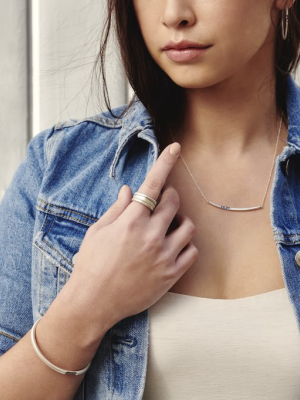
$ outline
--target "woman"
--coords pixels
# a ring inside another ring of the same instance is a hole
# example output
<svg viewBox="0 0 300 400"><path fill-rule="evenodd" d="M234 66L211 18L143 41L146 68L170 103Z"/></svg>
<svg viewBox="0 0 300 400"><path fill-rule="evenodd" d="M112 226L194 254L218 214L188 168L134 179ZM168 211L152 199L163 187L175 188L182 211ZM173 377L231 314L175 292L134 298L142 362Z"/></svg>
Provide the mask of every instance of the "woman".
<svg viewBox="0 0 300 400"><path fill-rule="evenodd" d="M299 232L300 89L291 76L299 61L299 3L292 0L229 0L200 1L184 0L109 1L108 31L114 14L125 69L137 96L130 104L80 121L68 121L42 132L30 141L26 158L17 171L0 207L0 270L1 276L0 341L0 398L7 399L259 399L297 399L300 393L299 373L300 361L300 257ZM107 39L105 35L98 61L103 66Z"/></svg>

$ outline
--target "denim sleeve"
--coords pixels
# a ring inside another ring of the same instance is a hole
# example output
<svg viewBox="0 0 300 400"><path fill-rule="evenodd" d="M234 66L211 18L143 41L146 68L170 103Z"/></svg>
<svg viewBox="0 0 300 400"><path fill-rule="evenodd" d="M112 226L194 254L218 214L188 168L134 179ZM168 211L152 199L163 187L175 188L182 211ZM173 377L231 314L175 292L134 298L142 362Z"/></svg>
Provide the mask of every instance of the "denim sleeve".
<svg viewBox="0 0 300 400"><path fill-rule="evenodd" d="M32 245L35 216L35 205L41 185L46 167L46 149L47 141L54 131L54 127L43 131L31 139L27 147L26 156L17 168L0 204L0 356L4 353L26 334L33 324L31 296L31 267Z"/></svg>

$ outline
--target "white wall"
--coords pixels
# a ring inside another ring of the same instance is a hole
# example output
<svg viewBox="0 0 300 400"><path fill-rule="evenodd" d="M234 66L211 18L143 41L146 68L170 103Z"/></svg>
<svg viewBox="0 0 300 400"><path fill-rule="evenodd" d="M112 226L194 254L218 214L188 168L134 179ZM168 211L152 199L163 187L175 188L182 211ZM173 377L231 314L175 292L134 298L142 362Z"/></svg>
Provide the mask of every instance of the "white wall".
<svg viewBox="0 0 300 400"><path fill-rule="evenodd" d="M92 69L99 46L100 36L104 22L106 0L32 0L33 64L33 135L59 121L90 116L100 112L97 100L97 91L91 92L91 77ZM127 102L127 86L124 72L113 41L111 41L107 58L108 70L108 83L113 107ZM96 89L97 84L95 80L92 86Z"/></svg>
<svg viewBox="0 0 300 400"><path fill-rule="evenodd" d="M0 36L0 88L2 101L0 105L1 131L0 162L0 201L16 169L25 156L28 142L34 135L60 121L94 115L100 113L96 80L91 92L91 72L99 45L105 11L106 0L0 0ZM111 40L107 57L108 65L107 78L112 107L124 104L128 97L128 85L115 45L115 41Z"/></svg>
<svg viewBox="0 0 300 400"><path fill-rule="evenodd" d="M0 1L0 14L1 18L0 31L0 91L1 95L0 112L1 129L0 134L1 141L0 152L0 201L11 180L13 174L18 164L25 155L26 146L28 141L29 135L28 94L28 58L27 47L28 43L27 34L27 13L26 0L15 0L3 1Z"/></svg>

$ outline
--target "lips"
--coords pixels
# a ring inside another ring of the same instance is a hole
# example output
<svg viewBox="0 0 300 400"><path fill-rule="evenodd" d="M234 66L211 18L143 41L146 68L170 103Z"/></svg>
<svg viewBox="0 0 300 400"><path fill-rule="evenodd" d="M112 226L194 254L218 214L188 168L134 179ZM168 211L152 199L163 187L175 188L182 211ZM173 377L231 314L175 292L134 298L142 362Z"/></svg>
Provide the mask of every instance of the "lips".
<svg viewBox="0 0 300 400"><path fill-rule="evenodd" d="M177 42L171 41L166 44L163 48L162 50L171 50L169 49L179 50L191 48L200 49L204 49L212 46L209 44L199 44L199 43L186 40L182 40L184 41Z"/></svg>
<svg viewBox="0 0 300 400"><path fill-rule="evenodd" d="M185 40L180 42L176 42L172 41L167 44L163 49L169 59L176 62L185 62L193 60L203 55L212 45L199 44L198 43Z"/></svg>

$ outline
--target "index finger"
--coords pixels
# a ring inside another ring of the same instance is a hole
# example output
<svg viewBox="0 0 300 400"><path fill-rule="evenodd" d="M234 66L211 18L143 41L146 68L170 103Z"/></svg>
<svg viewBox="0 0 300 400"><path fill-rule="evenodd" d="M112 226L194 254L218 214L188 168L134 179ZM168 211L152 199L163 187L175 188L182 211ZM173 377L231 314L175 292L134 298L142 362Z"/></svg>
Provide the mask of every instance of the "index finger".
<svg viewBox="0 0 300 400"><path fill-rule="evenodd" d="M174 166L179 156L181 148L180 144L178 142L174 142L166 147L162 152L146 176L145 180L139 188L138 191L139 192L149 196L155 200L157 200L163 187L170 172ZM137 211L143 214L148 215L151 210L146 206L133 200L129 207L135 207Z"/></svg>

